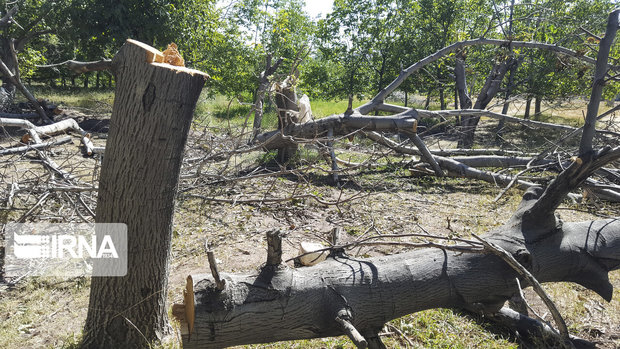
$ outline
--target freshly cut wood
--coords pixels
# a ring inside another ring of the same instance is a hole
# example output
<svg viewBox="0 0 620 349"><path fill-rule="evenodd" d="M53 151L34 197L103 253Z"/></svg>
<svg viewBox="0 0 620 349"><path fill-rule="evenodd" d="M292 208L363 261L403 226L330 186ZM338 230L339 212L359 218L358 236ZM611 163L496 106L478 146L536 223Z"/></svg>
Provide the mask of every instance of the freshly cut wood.
<svg viewBox="0 0 620 349"><path fill-rule="evenodd" d="M311 266L319 263L325 260L330 252L325 251L325 247L319 243L304 241L300 243L299 255L300 253L299 259L302 265L307 266Z"/></svg>

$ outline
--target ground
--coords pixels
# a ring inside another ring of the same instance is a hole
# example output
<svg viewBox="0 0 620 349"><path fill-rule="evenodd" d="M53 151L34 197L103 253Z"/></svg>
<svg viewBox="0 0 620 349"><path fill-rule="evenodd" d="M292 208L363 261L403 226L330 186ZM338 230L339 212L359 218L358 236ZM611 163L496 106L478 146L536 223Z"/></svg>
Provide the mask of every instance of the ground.
<svg viewBox="0 0 620 349"><path fill-rule="evenodd" d="M231 123L242 124L226 117L226 111L219 111L225 117L215 118L216 113L203 103L198 108L197 122L190 135L175 216L169 290L169 304L182 302L182 292L187 274L209 272L204 246L205 238L214 249L220 271L226 273L252 273L266 260L265 232L270 229L285 231L284 260L296 257L301 240L327 243L333 227L343 228L343 240L350 242L370 235L420 233L427 232L438 235L467 238L470 233L483 234L507 221L519 202L522 192L514 188L495 201L502 188L491 184L462 179L422 176L409 170L410 159L382 150L380 156L374 147L362 140L339 142L337 152L341 157L360 162L373 158L374 163L349 170L342 176L340 186L332 184L317 151L311 147L303 148L298 167L303 169L303 173L274 167L271 154L253 153L203 162L194 159L221 151L236 141L229 134ZM0 347L76 347L87 312L89 282L87 278L52 280L44 278L25 278L13 285L0 284ZM517 348L519 341L508 330L483 322L478 317L453 310L437 309L417 313L393 321L383 330L388 347L481 348ZM544 285L564 316L572 334L592 340L601 348L617 348L620 344L620 270L610 274L615 290L612 302L607 303L595 294L578 285L566 283ZM49 176L34 155L0 158L4 186L12 178L42 187ZM53 158L65 168L80 172L83 182L96 183L100 158L85 156L78 151L77 136L75 142L54 150ZM557 211L565 221L578 221L618 215L620 206L599 201L567 202ZM71 212L89 216L83 208L67 207L67 201L59 194L42 209L27 216L29 220L57 220ZM250 347L299 348L353 348L348 338L341 338L281 343ZM22 216L39 198L44 190L20 196L16 208L0 210L0 219L10 221ZM105 109L97 105L98 101L87 107L66 109L66 116L80 120L106 119ZM396 253L404 247L371 246L350 250L349 254L364 256ZM534 293L527 289L526 297L534 309L543 319L551 321L550 315ZM14 133L0 138L0 147L15 145ZM105 133L94 132L95 145L105 144ZM96 193L86 192L81 196L89 205L96 199ZM179 347L175 337L165 347ZM247 179L233 180L233 174ZM281 173L266 177L268 171Z"/></svg>

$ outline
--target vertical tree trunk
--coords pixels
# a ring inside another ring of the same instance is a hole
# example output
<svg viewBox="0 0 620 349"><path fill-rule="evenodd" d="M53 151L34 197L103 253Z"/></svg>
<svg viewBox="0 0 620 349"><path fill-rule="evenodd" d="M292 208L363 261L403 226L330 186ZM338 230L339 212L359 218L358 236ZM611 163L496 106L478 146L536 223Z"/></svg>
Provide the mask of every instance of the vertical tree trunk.
<svg viewBox="0 0 620 349"><path fill-rule="evenodd" d="M253 129L251 141L253 141L256 136L260 132L262 124L263 110L263 102L265 95L269 88L270 84L269 77L274 74L278 67L283 61L283 58L278 59L278 60L272 67L271 63L272 59L271 53L266 56L266 66L265 71L261 72L259 80L259 85L257 89L254 94L254 112Z"/></svg>
<svg viewBox="0 0 620 349"><path fill-rule="evenodd" d="M433 91L432 88L429 88L426 98L425 102L424 109L428 110L430 103L432 91Z"/></svg>
<svg viewBox="0 0 620 349"><path fill-rule="evenodd" d="M592 140L594 135L597 116L606 76L607 72L606 68L609 57L610 50L618 30L619 22L620 9L617 9L609 15L604 38L600 42L597 56L596 67L592 90L590 100L587 107L587 111L583 134L580 144L579 151L580 155L587 153L592 151Z"/></svg>
<svg viewBox="0 0 620 349"><path fill-rule="evenodd" d="M90 300L82 345L86 348L127 348L148 347L151 342L162 338L168 331L166 299L174 203L183 151L196 103L207 75L194 70L153 62L153 57L163 57L160 51L129 39L111 62L117 83L110 129L102 167L95 222L127 223L128 252L127 275L123 277L92 277Z"/></svg>
<svg viewBox="0 0 620 349"><path fill-rule="evenodd" d="M289 76L286 80L276 86L276 95L275 99L278 115L278 129L283 131L287 126L293 122L291 112L299 112L295 87L293 80L297 78L293 76ZM289 162L291 158L295 155L298 149L298 145L293 145L278 149L277 159L280 164L285 164Z"/></svg>
<svg viewBox="0 0 620 349"><path fill-rule="evenodd" d="M89 81L90 73L84 73L83 76L83 80L84 88L87 89L89 84Z"/></svg>
<svg viewBox="0 0 620 349"><path fill-rule="evenodd" d="M441 110L445 110L446 108L445 94L445 90L443 86L440 86L439 90L440 104L440 108Z"/></svg>
<svg viewBox="0 0 620 349"><path fill-rule="evenodd" d="M98 89L100 88L100 73L98 70L96 73L96 81L95 88Z"/></svg>
<svg viewBox="0 0 620 349"><path fill-rule="evenodd" d="M408 93L406 89L404 92L404 106L407 107L408 107Z"/></svg>
<svg viewBox="0 0 620 349"><path fill-rule="evenodd" d="M511 64L512 58L509 58L504 61L495 64L487 77L485 83L478 96L474 105L474 109L484 109L498 93L503 79L508 70L509 65ZM479 116L463 116L461 120L462 132L462 136L458 143L458 146L464 148L470 148L473 146L474 142L475 131L480 118Z"/></svg>
<svg viewBox="0 0 620 349"><path fill-rule="evenodd" d="M536 96L535 99L535 107L534 116L536 117L540 115L541 114L541 110L542 98L538 96Z"/></svg>
<svg viewBox="0 0 620 349"><path fill-rule="evenodd" d="M525 109L524 119L529 119L530 117L530 113L532 97L528 96L526 100L526 104Z"/></svg>
<svg viewBox="0 0 620 349"><path fill-rule="evenodd" d="M504 103L502 109L502 114L507 114L509 110L510 104L509 100L512 95L515 86L514 79L516 72L522 60L520 59L515 59L512 63L509 68L509 72L508 81L504 98ZM503 118L499 120L496 130L496 142L500 142L505 123L505 119ZM512 6L511 8L511 17L512 15ZM512 25L512 21L510 24Z"/></svg>

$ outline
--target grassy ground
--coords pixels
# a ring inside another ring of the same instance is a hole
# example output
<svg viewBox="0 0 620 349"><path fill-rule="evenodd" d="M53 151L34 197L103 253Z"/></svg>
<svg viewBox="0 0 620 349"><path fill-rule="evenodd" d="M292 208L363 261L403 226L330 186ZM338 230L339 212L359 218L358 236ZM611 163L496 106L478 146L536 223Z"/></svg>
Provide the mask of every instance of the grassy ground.
<svg viewBox="0 0 620 349"><path fill-rule="evenodd" d="M324 240L334 226L341 226L347 233L345 239L352 240L372 229L377 232L403 233L412 232L418 224L433 233L444 235L456 234L466 237L471 233L482 234L502 224L516 208L522 193L512 189L498 201L493 200L501 188L493 185L455 178L416 177L404 166L410 159L389 154L381 158L380 166L356 172L349 185L339 189L326 183L325 165L319 162L318 151L304 148L302 158L312 165L303 178L282 176L277 178L253 179L209 187L218 197L234 199L241 196L261 198L275 187L277 195L286 196L294 190L301 190L326 200L351 197L362 191L366 195L349 203L337 205L324 205L309 199L273 204L245 204L206 202L180 198L175 216L172 258L169 286L169 303L181 302L185 276L191 273L205 272L206 256L201 247L206 235L214 243L221 268L224 272L253 272L263 261L265 252L263 232L267 229L278 228L288 233L284 249L285 258L295 256L300 240ZM45 278L26 278L13 287L0 286L0 348L27 347L40 348L73 348L77 346L87 311L89 279L52 280ZM505 329L482 322L477 318L448 309L434 309L416 313L393 321L384 329L386 345L391 348L517 348L519 342ZM548 291L561 310L574 334L595 340L601 339L601 348L613 348L620 345L620 293L616 290L612 303L606 303L593 293L573 284L559 283L546 285ZM245 123L251 107L235 101L231 102L222 97L210 98L203 94L195 111L198 124L219 131L212 136L224 141L230 136L226 132ZM66 106L75 107L87 114L109 114L114 96L111 91L92 91L88 92L60 91L38 88L35 94ZM563 206L559 212L566 221L591 219L602 213L618 216L620 208L615 205L583 203ZM253 348L353 348L348 339L340 337L326 339L247 346ZM351 154L353 162L371 158L364 142L339 143L338 154ZM348 102L312 101L312 107L317 118L343 112ZM259 154L231 159L226 165L251 164L268 161L268 156ZM353 252L362 256L395 253L393 248L365 248ZM544 319L550 319L544 308L529 291L525 296ZM278 124L274 112L267 109L263 126L270 129ZM620 288L620 272L611 273L611 283ZM165 348L178 348L179 344L173 339ZM213 168L205 168L205 172L223 168L216 163ZM557 118L554 113L549 113L549 118ZM77 158L85 162L94 160ZM356 101L356 106L366 101Z"/></svg>

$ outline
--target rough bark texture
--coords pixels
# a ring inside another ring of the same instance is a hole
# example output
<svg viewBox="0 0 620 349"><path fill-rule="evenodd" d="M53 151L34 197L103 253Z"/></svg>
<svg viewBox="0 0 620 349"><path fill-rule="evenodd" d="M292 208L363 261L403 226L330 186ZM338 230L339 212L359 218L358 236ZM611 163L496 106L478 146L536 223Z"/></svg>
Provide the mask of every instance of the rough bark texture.
<svg viewBox="0 0 620 349"><path fill-rule="evenodd" d="M281 83L276 84L276 90L275 99L278 115L278 130L284 132L288 125L294 125L292 114L298 112L297 98L294 81L297 77L290 76ZM277 160L281 164L286 164L295 154L298 148L297 144L291 143L289 145L278 148Z"/></svg>
<svg viewBox="0 0 620 349"><path fill-rule="evenodd" d="M487 314L498 312L506 300L518 291L516 282L517 274L500 258L488 253L460 253L435 249L423 249L402 254L366 259L335 257L313 267L299 269L264 267L255 275L227 275L227 288L221 293L216 291L212 280L207 275L194 276L195 315L194 331L190 341L186 332L182 334L184 348L216 348L233 345L343 335L342 331L335 322L336 314L343 309L350 311L352 324L362 335L371 337L389 320L424 309L441 307L474 309ZM525 212L532 208L542 189L529 190L514 216L503 226L487 235L486 239L504 248L542 282L573 281L591 289L609 301L612 295L612 288L606 273L620 267L620 221L612 220L562 224L553 217L553 229L544 231L524 229L521 224ZM521 285L527 285L526 280L520 279Z"/></svg>
<svg viewBox="0 0 620 349"><path fill-rule="evenodd" d="M494 65L486 80L484 85L479 94L474 105L474 109L484 109L498 93L502 81L511 63L512 58L505 60ZM458 143L458 148L469 148L473 147L475 131L480 118L479 116L464 116L461 118L462 136Z"/></svg>
<svg viewBox="0 0 620 349"><path fill-rule="evenodd" d="M269 88L270 82L269 77L274 74L278 67L283 62L283 58L278 59L275 64L271 64L272 59L271 55L267 55L266 60L266 67L264 71L260 73L259 81L259 85L257 89L256 94L254 106L254 114L253 127L252 140L257 136L260 131L262 122L263 112L263 102L265 95Z"/></svg>
<svg viewBox="0 0 620 349"><path fill-rule="evenodd" d="M608 70L607 66L610 50L616 35L618 29L620 9L612 12L609 16L605 36L601 41L599 45L599 49L597 57L595 74L591 94L590 101L588 105L586 117L582 139L580 144L579 153L583 154L592 150L592 141L595 131L595 124L597 119L599 104L601 98L604 85L604 80Z"/></svg>
<svg viewBox="0 0 620 349"><path fill-rule="evenodd" d="M126 223L128 227L128 271L125 277L92 277L89 308L84 334L83 348L124 348L147 347L150 341L160 339L168 330L166 299L167 281L174 202L183 150L197 100L207 75L193 70L160 63L151 63L160 52L139 42L128 40L111 62L117 83L109 134L102 168L95 222L113 222Z"/></svg>

